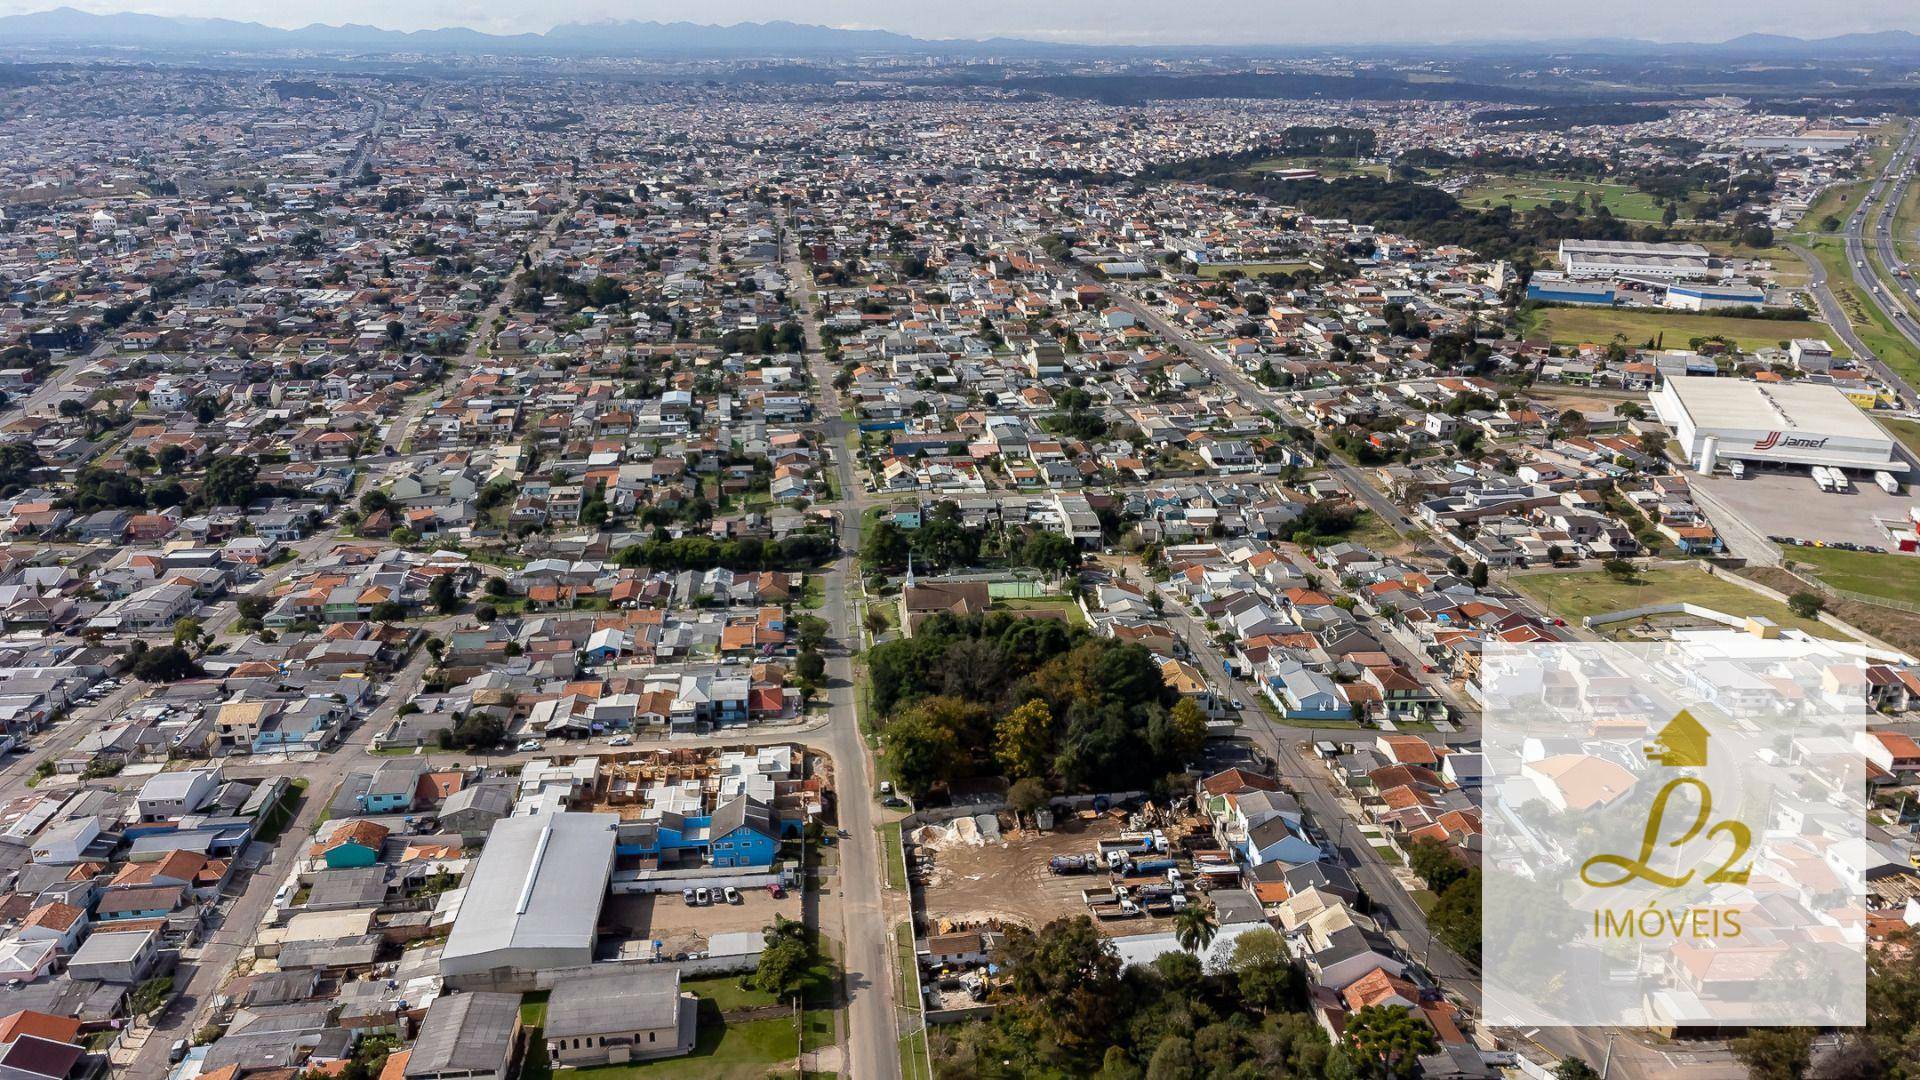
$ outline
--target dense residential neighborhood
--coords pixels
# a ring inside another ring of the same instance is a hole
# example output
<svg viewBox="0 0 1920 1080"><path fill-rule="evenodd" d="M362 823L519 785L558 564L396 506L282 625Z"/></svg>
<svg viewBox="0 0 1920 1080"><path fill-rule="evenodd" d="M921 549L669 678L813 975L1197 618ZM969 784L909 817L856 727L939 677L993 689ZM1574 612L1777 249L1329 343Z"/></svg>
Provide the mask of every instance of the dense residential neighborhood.
<svg viewBox="0 0 1920 1080"><path fill-rule="evenodd" d="M0 1071L10 1080L549 1080L556 1072L669 1077L1888 1077L1911 1073L1920 888L1920 300L1906 258L1920 238L1912 97L1877 51L1754 80L1772 54L1680 62L1657 78L1614 56L1110 51L779 25L679 29L748 37L681 50L482 34L459 46L359 27L199 26L191 46L103 15L0 16L0 1010ZM1825 708L1850 714L1852 738L1779 738L1767 764L1799 770L1844 755L1865 782L1774 812L1762 830L1785 844L1735 899L1810 920L1863 955L1864 1023L1830 1028L1702 1025L1674 1005L1716 998L1713 965L1768 983L1780 953L1707 948L1675 964L1689 991L1612 1025L1507 1026L1482 993L1484 942L1531 929L1482 923L1482 882L1520 866L1497 834L1514 829L1561 865L1583 814L1637 799L1656 762L1612 751L1639 687L1597 668L1531 688L1567 717L1566 734L1503 747L1489 729L1515 649L1628 647L1755 731ZM1822 838L1847 796L1865 801L1847 844Z"/></svg>

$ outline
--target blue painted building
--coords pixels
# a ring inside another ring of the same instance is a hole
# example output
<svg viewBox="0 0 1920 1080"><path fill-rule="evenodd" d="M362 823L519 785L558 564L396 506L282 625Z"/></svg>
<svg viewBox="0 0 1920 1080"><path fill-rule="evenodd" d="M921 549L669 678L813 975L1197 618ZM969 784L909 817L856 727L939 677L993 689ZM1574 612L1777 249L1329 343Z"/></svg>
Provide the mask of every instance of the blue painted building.
<svg viewBox="0 0 1920 1080"><path fill-rule="evenodd" d="M415 762L389 762L381 765L367 780L367 787L355 796L355 803L361 812L367 814L383 814L402 813L412 808L417 794L422 767Z"/></svg>
<svg viewBox="0 0 1920 1080"><path fill-rule="evenodd" d="M1578 283L1564 280L1546 282L1530 281L1526 295L1527 299L1542 302L1589 305L1612 305L1616 300L1616 291L1608 285Z"/></svg>
<svg viewBox="0 0 1920 1080"><path fill-rule="evenodd" d="M653 823L653 830L623 828L616 851L620 855L658 858L665 862L695 857L712 867L757 867L771 865L779 853L781 828L768 806L746 796L739 796L702 815L663 813Z"/></svg>
<svg viewBox="0 0 1920 1080"><path fill-rule="evenodd" d="M1251 865L1257 866L1276 862L1290 865L1317 862L1323 854L1317 845L1307 836L1299 823L1284 816L1273 816L1247 829L1247 837L1242 843L1242 854Z"/></svg>
<svg viewBox="0 0 1920 1080"><path fill-rule="evenodd" d="M1665 300L1666 306L1682 310L1701 311L1724 307L1747 306L1763 306L1766 301L1766 293L1760 288L1742 283L1721 285L1675 284L1668 286Z"/></svg>

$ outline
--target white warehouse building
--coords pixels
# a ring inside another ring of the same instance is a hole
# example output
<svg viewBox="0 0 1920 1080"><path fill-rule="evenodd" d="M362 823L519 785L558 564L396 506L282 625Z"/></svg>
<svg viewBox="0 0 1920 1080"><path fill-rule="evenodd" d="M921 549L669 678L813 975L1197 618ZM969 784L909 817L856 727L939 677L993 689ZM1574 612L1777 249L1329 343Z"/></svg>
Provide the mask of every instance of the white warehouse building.
<svg viewBox="0 0 1920 1080"><path fill-rule="evenodd" d="M1563 240L1559 246L1559 258L1563 272L1570 278L1582 279L1611 278L1674 280L1723 279L1729 273L1725 268L1715 266L1711 252L1702 245L1690 243L1646 243L1633 241Z"/></svg>
<svg viewBox="0 0 1920 1080"><path fill-rule="evenodd" d="M453 986L524 989L536 973L559 968L584 967L592 963L598 922L615 860L617 814L559 812L501 819L493 826L476 867L471 872L440 961L441 975Z"/></svg>
<svg viewBox="0 0 1920 1080"><path fill-rule="evenodd" d="M1808 384L1767 384L1730 378L1682 376L1668 379L1650 398L1659 418L1674 430L1689 462L1701 473L1710 473L1719 460L1738 460L1761 465L1810 467L1818 465L1856 471L1883 471L1903 475L1909 468L1892 437L1834 387Z"/></svg>

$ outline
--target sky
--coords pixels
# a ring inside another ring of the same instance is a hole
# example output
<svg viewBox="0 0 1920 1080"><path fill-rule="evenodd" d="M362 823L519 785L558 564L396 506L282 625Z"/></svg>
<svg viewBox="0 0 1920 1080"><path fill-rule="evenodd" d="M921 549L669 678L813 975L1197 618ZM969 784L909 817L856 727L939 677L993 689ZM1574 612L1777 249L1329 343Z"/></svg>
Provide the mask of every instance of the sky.
<svg viewBox="0 0 1920 1080"><path fill-rule="evenodd" d="M66 0L66 5L93 12L132 11L161 15L221 17L287 27L313 23L359 23L401 30L461 25L493 33L540 32L559 22L629 19L726 23L779 19L847 28L879 28L930 38L1010 37L1103 44L1359 43L1595 37L1628 37L1662 41L1717 41L1752 31L1809 37L1893 29L1920 30L1920 4L1912 0L1661 0L1344 0L970 0L962 4L880 0L484 0L275 0ZM0 14L18 14L57 6L49 0L0 0Z"/></svg>

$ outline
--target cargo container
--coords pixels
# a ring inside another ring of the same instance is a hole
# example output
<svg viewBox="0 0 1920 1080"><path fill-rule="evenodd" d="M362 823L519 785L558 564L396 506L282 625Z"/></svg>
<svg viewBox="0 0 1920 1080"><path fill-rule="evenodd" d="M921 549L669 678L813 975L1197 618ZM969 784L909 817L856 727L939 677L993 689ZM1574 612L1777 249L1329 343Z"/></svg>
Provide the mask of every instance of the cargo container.
<svg viewBox="0 0 1920 1080"><path fill-rule="evenodd" d="M1876 484L1884 491L1889 494L1898 494L1902 488L1899 482L1890 472L1881 470L1874 473L1873 478Z"/></svg>
<svg viewBox="0 0 1920 1080"><path fill-rule="evenodd" d="M1736 479L1744 479L1746 472L1744 462L1737 460L1732 460L1728 462L1728 469L1731 476Z"/></svg>
<svg viewBox="0 0 1920 1080"><path fill-rule="evenodd" d="M1076 874L1086 872L1089 868L1089 861L1086 856L1072 855L1053 856L1049 861L1048 868L1051 873L1058 874Z"/></svg>
<svg viewBox="0 0 1920 1080"><path fill-rule="evenodd" d="M1133 865L1133 873L1137 875L1156 875L1164 873L1175 868L1176 864L1172 858L1155 858L1135 861Z"/></svg>

